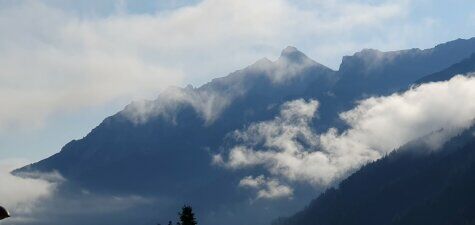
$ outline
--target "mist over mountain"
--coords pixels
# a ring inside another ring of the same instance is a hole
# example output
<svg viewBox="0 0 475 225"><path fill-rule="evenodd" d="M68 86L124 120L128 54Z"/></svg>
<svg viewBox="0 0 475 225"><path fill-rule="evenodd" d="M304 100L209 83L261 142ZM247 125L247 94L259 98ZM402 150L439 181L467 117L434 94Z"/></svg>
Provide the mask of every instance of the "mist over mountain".
<svg viewBox="0 0 475 225"><path fill-rule="evenodd" d="M82 139L69 142L56 155L14 171L16 175L34 172L58 172L67 180L59 188L59 202L68 202L67 197L78 200L83 198L82 194L71 193L94 193L88 196L134 196L140 206L131 206L121 210L131 213L137 224L147 224L154 219L168 220L175 217L175 209L184 203L190 203L195 206L202 224L265 224L280 216L289 216L296 212L325 189L305 182L293 184L291 191L273 179L259 178L258 175L270 173L264 168L254 167L241 170L229 170L215 163L213 156L225 153L240 142L232 137L233 133L263 122L287 118L294 123L293 114L285 118L285 106L296 101L318 101L318 111L314 110L305 122L312 133L324 132L332 128L343 130L351 126L341 118L340 113L351 111L362 100L375 96L385 96L407 88L411 85L448 80L457 74L466 74L474 71L473 56L475 49L475 38L466 40L460 39L423 50L415 49L387 52L367 49L350 56L345 56L338 71L334 71L312 60L294 47L286 47L276 61L262 59L243 69L232 73L225 77L215 79L201 87L169 88L155 99L133 102L116 114L107 118ZM255 191L247 186L264 186L263 196L271 196L276 191L292 193L291 197L269 198L256 199ZM308 210L288 220L283 224L296 224L309 218L307 214L313 214L312 205ZM106 219L98 215L89 216L88 224L105 224ZM47 224L61 224L66 215L55 215ZM126 224L130 221L116 219L113 224ZM328 193L319 198L332 198L332 188ZM413 219L408 214L399 221ZM295 138L305 138L297 131ZM381 162L389 161L392 156L384 158ZM341 173L341 180L350 174ZM95 198L91 197L89 204L93 205ZM360 168L355 165L351 172ZM141 211L147 216L138 216ZM333 181L325 185L336 185ZM111 202L98 197L103 202ZM53 205L57 203L53 201L48 204Z"/></svg>
<svg viewBox="0 0 475 225"><path fill-rule="evenodd" d="M475 182L473 175L475 167L474 155L475 143L474 127L459 134L447 143L438 151L433 151L422 144L424 138L413 141L374 163L368 164L339 184L338 188L330 188L309 204L304 210L289 218L277 220L274 224L285 225L297 224L301 225L312 224L389 224L393 225L412 224L473 224L475 220L473 212L475 200L473 189Z"/></svg>

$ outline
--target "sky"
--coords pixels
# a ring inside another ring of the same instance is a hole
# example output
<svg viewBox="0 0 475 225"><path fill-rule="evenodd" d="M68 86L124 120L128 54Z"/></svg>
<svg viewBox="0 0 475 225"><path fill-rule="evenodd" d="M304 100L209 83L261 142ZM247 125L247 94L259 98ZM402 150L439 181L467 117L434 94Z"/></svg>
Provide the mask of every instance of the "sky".
<svg viewBox="0 0 475 225"><path fill-rule="evenodd" d="M45 0L0 0L0 106L0 159L16 158L28 161L36 161L58 152L63 145L73 139L80 139L105 118L117 112L133 100L152 99L169 86L201 85L214 78L223 76L265 57L275 60L286 46L294 46L316 61L328 66L337 70L342 56L349 55L364 48L387 50L414 48L430 48L437 44L460 38L475 37L475 2L468 0L443 1L413 0L374 1L366 0L274 0L270 1L234 0L205 0L201 1L169 0L105 0L101 1Z"/></svg>

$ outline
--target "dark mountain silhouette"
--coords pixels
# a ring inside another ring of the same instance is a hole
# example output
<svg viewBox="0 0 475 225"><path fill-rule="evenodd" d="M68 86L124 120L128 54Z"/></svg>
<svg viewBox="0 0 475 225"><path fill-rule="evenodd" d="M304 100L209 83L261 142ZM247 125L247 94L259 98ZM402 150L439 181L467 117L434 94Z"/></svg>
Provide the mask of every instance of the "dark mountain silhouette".
<svg viewBox="0 0 475 225"><path fill-rule="evenodd" d="M254 122L271 119L278 113L279 105L287 101L302 98L307 99L314 98L320 101L319 119L315 130L325 130L331 126L342 127L337 114L354 106L356 100L369 96L387 94L403 89L428 75L442 70L470 56L475 50L475 39L464 40L460 39L425 50L414 49L401 51L385 52L374 50L364 50L353 55L344 57L339 71L334 71L310 59L293 47L286 47L277 61L262 59L248 67L212 81L198 88L171 88L162 93L156 100L133 102L122 111L107 118L84 138L71 141L62 148L60 152L46 159L15 171L14 174L37 171L43 172L58 171L67 179L69 185L97 193L116 194L136 194L164 198L175 208L184 202L190 202L199 209L200 223L213 225L225 221L229 224L262 224L284 213L289 215L304 205L310 197L315 197L316 191L305 186L299 187L303 190L290 201L259 202L249 206L250 195L244 190L236 189L240 179L250 171L227 171L212 164L211 155L218 152L221 146L226 145L226 135L233 130L240 129Z"/></svg>
<svg viewBox="0 0 475 225"><path fill-rule="evenodd" d="M449 141L439 150L434 151L415 141L379 160L365 166L342 182L339 187L329 189L314 200L304 210L289 218L277 220L274 225L317 225L321 224L332 225L344 224L349 225L355 224L376 225L399 225L422 224L446 225L475 224L475 195L473 191L475 187L475 179L473 175L475 171L475 144L474 127Z"/></svg>

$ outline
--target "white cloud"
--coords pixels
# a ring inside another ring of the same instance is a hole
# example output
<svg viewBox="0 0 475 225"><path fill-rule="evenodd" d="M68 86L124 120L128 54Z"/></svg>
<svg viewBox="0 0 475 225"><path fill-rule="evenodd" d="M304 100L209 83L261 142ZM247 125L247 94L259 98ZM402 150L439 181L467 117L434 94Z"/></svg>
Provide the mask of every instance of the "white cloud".
<svg viewBox="0 0 475 225"><path fill-rule="evenodd" d="M145 96L149 97L170 84L181 85L185 82L201 82L208 79L210 75L224 74L266 55L275 55L282 47L290 44L305 43L310 40L331 40L355 30L363 31L370 29L374 32L385 28L384 23L401 17L408 6L404 1L375 4L340 1L329 1L307 2L313 7L301 7L294 2L284 0L270 1L242 1L206 0L190 6L147 14L131 14L121 11L105 16L82 16L52 4L44 4L40 1L21 1L11 2L0 9L0 29L2 33L0 40L0 104L5 110L0 111L0 129L40 126L46 117L58 112L73 111L85 107L104 104L117 99L131 99ZM321 49L329 43L323 41L313 47L312 52ZM341 53L332 48L332 51L321 51L320 55ZM348 43L348 38L337 44Z"/></svg>
<svg viewBox="0 0 475 225"><path fill-rule="evenodd" d="M256 165L260 164L270 156L268 152L256 152L251 148L254 146L264 146L265 148L283 150L282 153L287 152L292 154L300 152L306 146L316 146L317 136L309 125L316 112L318 106L318 102L314 100L309 101L299 100L289 102L285 103L282 107L280 115L273 120L259 123L252 125L244 131L235 131L233 135L235 139L246 144L234 147L229 154L229 161L227 165L232 168L238 168L244 166ZM286 155L275 155L283 160L290 159ZM215 162L219 162L219 158L215 158ZM272 152L272 154L278 152Z"/></svg>
<svg viewBox="0 0 475 225"><path fill-rule="evenodd" d="M295 100L284 104L279 115L275 119L254 124L241 131L235 131L233 135L238 144L230 149L228 153L214 156L214 162L223 165L228 168L235 169L260 166L265 169L276 179L282 179L292 182L306 182L320 187L330 185L343 178L364 164L378 159L408 142L422 137L429 136L425 141L431 149L437 149L450 137L474 124L475 113L475 77L457 76L448 81L424 84L411 89L405 92L381 97L373 97L362 101L353 109L339 115L349 125L349 129L340 132L333 128L322 134L317 134L312 128L311 120L315 115L318 104L314 101ZM251 182L245 182L250 186Z"/></svg>
<svg viewBox="0 0 475 225"><path fill-rule="evenodd" d="M17 160L0 160L0 178L1 182L0 189L0 204L8 209L14 218L15 221L29 219L18 215L23 215L32 211L38 201L52 196L58 183L63 179L57 174L35 174L36 179L30 178L24 178L11 175L10 171L24 164Z"/></svg>
<svg viewBox="0 0 475 225"><path fill-rule="evenodd" d="M134 102L125 109L122 113L131 120L136 123L146 123L150 117L161 116L173 122L176 122L175 118L177 109L183 106L191 106L202 118L206 124L212 123L228 105L229 105L235 94L231 95L222 94L212 91L200 91L190 87L185 89L177 88L169 88L165 91L154 101L142 101Z"/></svg>
<svg viewBox="0 0 475 225"><path fill-rule="evenodd" d="M276 179L270 179L266 178L262 175L256 177L248 176L244 178L240 181L239 186L248 188L257 189L257 199L274 199L287 197L291 197L293 194L293 189L290 187L282 184Z"/></svg>

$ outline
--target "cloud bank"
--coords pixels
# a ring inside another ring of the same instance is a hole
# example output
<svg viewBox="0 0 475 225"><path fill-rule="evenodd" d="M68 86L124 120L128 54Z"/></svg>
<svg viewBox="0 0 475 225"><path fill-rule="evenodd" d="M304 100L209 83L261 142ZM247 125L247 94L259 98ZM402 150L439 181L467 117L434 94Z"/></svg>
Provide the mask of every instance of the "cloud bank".
<svg viewBox="0 0 475 225"><path fill-rule="evenodd" d="M292 182L306 182L319 187L324 187L344 178L364 164L378 159L386 154L411 141L427 136L426 143L431 149L438 149L447 139L474 124L475 115L475 77L458 75L448 81L429 83L414 87L405 92L381 97L373 97L360 101L354 109L340 114L341 119L347 123L350 128L341 132L333 128L322 134L317 134L312 128L312 120L316 115L318 104L316 100L297 100L285 103L282 107L280 114L275 119L254 124L243 130L235 131L232 135L238 144L229 149L227 153L214 156L214 162L231 169L258 167L264 168L273 178ZM243 179L243 183L248 184L252 179L248 177Z"/></svg>
<svg viewBox="0 0 475 225"><path fill-rule="evenodd" d="M0 160L0 205L6 207L12 217L0 222L0 224L39 224L43 225L52 224L97 224L98 221L113 224L124 224L132 218L136 221L146 220L150 220L151 215L157 214L155 206L157 199L133 195L122 196L120 195L101 195L84 190L79 190L75 189L71 190L64 186L61 192L59 191L60 185L67 181L58 173L27 173L20 176L13 176L10 172L28 163L24 161L8 159L9 160ZM165 200L160 199L162 204L166 205L160 211L166 210L170 203ZM147 215L147 218L140 218L141 215Z"/></svg>

